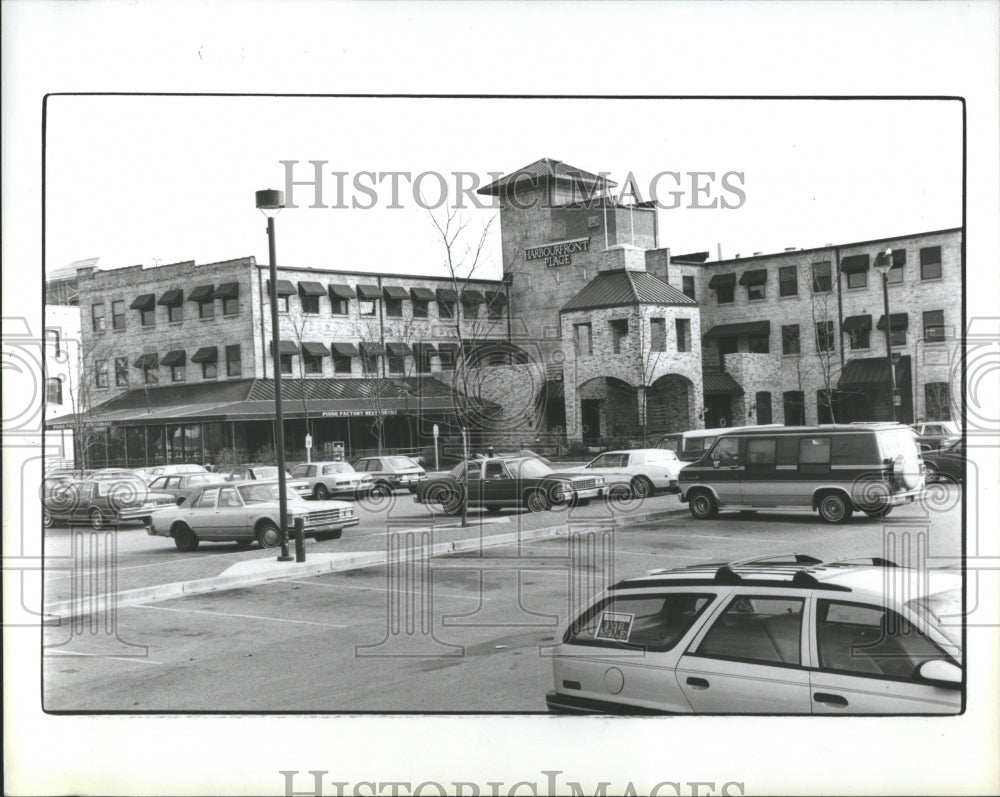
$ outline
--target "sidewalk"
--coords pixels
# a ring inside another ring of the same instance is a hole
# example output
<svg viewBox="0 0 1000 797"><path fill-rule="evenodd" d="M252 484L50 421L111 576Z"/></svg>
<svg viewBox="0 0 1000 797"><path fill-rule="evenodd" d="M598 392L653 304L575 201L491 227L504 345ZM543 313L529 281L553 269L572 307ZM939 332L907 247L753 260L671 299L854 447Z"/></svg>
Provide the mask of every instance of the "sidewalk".
<svg viewBox="0 0 1000 797"><path fill-rule="evenodd" d="M161 569L144 565L117 570L109 581L118 587L112 595L87 595L75 600L59 600L46 604L44 613L48 622L63 620L111 607L138 605L186 596L250 586L277 580L382 566L386 564L389 535L424 532L428 538L420 546L430 556L441 556L536 540L569 536L572 530L611 526L618 528L640 526L688 512L685 505L641 513L581 519L566 524L565 517L559 517L561 523L537 528L521 528L518 522L522 515L495 518L470 516L470 525L464 528L452 518L437 518L446 521L433 527L389 528L379 544L345 537L342 541L319 544L306 540L306 562L278 562L279 549L259 550L191 557ZM318 544L325 548L339 544L352 550L318 550ZM294 556L294 541L289 542L289 553ZM403 559L407 558L405 546L399 546Z"/></svg>

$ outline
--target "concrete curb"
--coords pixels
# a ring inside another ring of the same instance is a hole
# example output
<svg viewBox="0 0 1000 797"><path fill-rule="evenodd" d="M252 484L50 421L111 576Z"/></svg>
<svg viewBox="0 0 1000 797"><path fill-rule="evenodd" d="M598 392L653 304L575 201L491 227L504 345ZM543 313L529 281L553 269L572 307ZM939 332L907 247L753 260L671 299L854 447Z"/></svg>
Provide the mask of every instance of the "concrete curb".
<svg viewBox="0 0 1000 797"><path fill-rule="evenodd" d="M386 564L386 551L380 550L342 553L312 553L305 562L277 563L274 558L251 560L236 563L217 576L121 591L104 600L115 608L138 605L176 598L223 591L275 581L312 576L330 572L342 572ZM571 528L626 528L645 525L688 511L685 505L674 509L583 521L576 523L438 543L431 545L429 556L435 557L521 542L569 536ZM83 609L73 601L64 601L45 607L47 621L66 620L93 613L97 609Z"/></svg>

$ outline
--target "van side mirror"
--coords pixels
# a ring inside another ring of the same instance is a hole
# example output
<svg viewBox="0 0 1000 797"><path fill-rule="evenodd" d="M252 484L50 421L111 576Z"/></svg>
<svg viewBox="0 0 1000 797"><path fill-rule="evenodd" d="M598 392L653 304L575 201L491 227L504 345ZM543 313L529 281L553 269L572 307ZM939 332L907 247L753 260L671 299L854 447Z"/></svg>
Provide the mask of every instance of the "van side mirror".
<svg viewBox="0 0 1000 797"><path fill-rule="evenodd" d="M962 676L962 670L955 663L942 659L932 659L921 664L917 671L918 679L938 687L956 689L961 688Z"/></svg>

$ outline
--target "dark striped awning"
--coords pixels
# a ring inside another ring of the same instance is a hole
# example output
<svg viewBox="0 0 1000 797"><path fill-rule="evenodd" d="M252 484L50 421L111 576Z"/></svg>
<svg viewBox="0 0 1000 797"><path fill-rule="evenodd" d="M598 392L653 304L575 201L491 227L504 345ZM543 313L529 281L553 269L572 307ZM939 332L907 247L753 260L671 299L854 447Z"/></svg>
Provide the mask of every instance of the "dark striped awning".
<svg viewBox="0 0 1000 797"><path fill-rule="evenodd" d="M380 342L363 342L360 343L360 349L362 353L369 356L384 355L386 352L385 348Z"/></svg>
<svg viewBox="0 0 1000 797"><path fill-rule="evenodd" d="M412 346L414 354L418 356L428 356L437 353L437 350L434 343L418 342L414 342Z"/></svg>
<svg viewBox="0 0 1000 797"><path fill-rule="evenodd" d="M277 296L282 297L294 295L296 292L296 287L290 280L278 279L276 282L276 292ZM267 296L270 296L271 289L270 284L270 280L265 280L265 292Z"/></svg>
<svg viewBox="0 0 1000 797"><path fill-rule="evenodd" d="M134 363L134 367L141 369L151 368L152 369L158 367L158 353L144 353L137 358Z"/></svg>
<svg viewBox="0 0 1000 797"><path fill-rule="evenodd" d="M405 287L399 286L387 286L383 286L383 293L386 299L391 300L405 300L409 298L409 292Z"/></svg>
<svg viewBox="0 0 1000 797"><path fill-rule="evenodd" d="M354 343L347 342L331 342L331 349L336 356L351 357L358 356L358 350Z"/></svg>
<svg viewBox="0 0 1000 797"><path fill-rule="evenodd" d="M191 358L192 362L199 363L215 363L218 359L218 350L216 346L211 346L207 347L200 347L197 351Z"/></svg>
<svg viewBox="0 0 1000 797"><path fill-rule="evenodd" d="M508 297L503 291L486 291L485 294L487 303L490 305L506 305L508 302Z"/></svg>
<svg viewBox="0 0 1000 797"><path fill-rule="evenodd" d="M717 289L720 287L734 287L736 282L736 275L731 273L729 274L718 274L712 277L709 282L709 289Z"/></svg>
<svg viewBox="0 0 1000 797"><path fill-rule="evenodd" d="M430 289L422 287L415 287L410 289L410 294L413 301L427 302L434 301L436 297L434 292Z"/></svg>
<svg viewBox="0 0 1000 797"><path fill-rule="evenodd" d="M297 355L299 354L299 348L297 344L291 341L281 340L279 344L279 352L280 356ZM273 356L274 344L273 346L273 339L270 343L269 348Z"/></svg>
<svg viewBox="0 0 1000 797"><path fill-rule="evenodd" d="M234 299L239 297L239 282L228 282L219 285L214 292L214 298L223 300L230 299Z"/></svg>
<svg viewBox="0 0 1000 797"><path fill-rule="evenodd" d="M853 255L842 258L840 265L840 271L843 273L856 273L868 270L870 266L870 256L867 254Z"/></svg>
<svg viewBox="0 0 1000 797"><path fill-rule="evenodd" d="M328 291L331 299L351 299L355 298L356 294L355 290L351 286L344 284L330 284L328 287Z"/></svg>
<svg viewBox="0 0 1000 797"><path fill-rule="evenodd" d="M890 326L890 331L908 330L908 313L892 313L890 316L891 321ZM884 330L886 325L884 314L880 318L877 324L877 330Z"/></svg>
<svg viewBox="0 0 1000 797"><path fill-rule="evenodd" d="M749 270L743 273L739 280L739 284L746 286L766 284L767 278L767 269L759 269L757 270Z"/></svg>
<svg viewBox="0 0 1000 797"><path fill-rule="evenodd" d="M380 299L381 293L378 286L374 284L357 284L357 294L360 299L365 300L374 301Z"/></svg>
<svg viewBox="0 0 1000 797"><path fill-rule="evenodd" d="M165 306L180 306L183 302L183 289L170 289L163 293L157 303L157 304Z"/></svg>
<svg viewBox="0 0 1000 797"><path fill-rule="evenodd" d="M446 288L439 288L436 292L438 301L445 302L456 302L458 298L457 290Z"/></svg>
<svg viewBox="0 0 1000 797"><path fill-rule="evenodd" d="M847 362L838 382L838 388L855 387L889 386L890 381L889 366L885 357L855 359Z"/></svg>
<svg viewBox="0 0 1000 797"><path fill-rule="evenodd" d="M168 351L161 361L162 365L170 367L184 365L186 362L186 353L184 349Z"/></svg>
<svg viewBox="0 0 1000 797"><path fill-rule="evenodd" d="M202 303L213 300L214 296L214 285L210 284L198 286L188 293L187 300L191 302Z"/></svg>
<svg viewBox="0 0 1000 797"><path fill-rule="evenodd" d="M870 331L872 327L872 315L865 315L851 316L844 319L841 328L844 333L848 333L866 331Z"/></svg>
<svg viewBox="0 0 1000 797"><path fill-rule="evenodd" d="M730 374L726 372L720 373L709 373L703 375L703 391L705 395L738 395L743 394L744 390L733 378Z"/></svg>
<svg viewBox="0 0 1000 797"><path fill-rule="evenodd" d="M308 355L314 357L330 357L330 350L321 342L302 342L302 348L303 352Z"/></svg>
<svg viewBox="0 0 1000 797"><path fill-rule="evenodd" d="M409 345L403 342L387 342L386 347L390 355L395 356L404 356L411 353L411 349Z"/></svg>
<svg viewBox="0 0 1000 797"><path fill-rule="evenodd" d="M131 309L150 310L155 307L155 294L151 293L143 294L134 299L130 306Z"/></svg>
<svg viewBox="0 0 1000 797"><path fill-rule="evenodd" d="M466 289L462 291L461 297L463 304L471 306L477 306L485 302L485 297L480 291L471 289Z"/></svg>
<svg viewBox="0 0 1000 797"><path fill-rule="evenodd" d="M314 281L298 281L298 291L301 296L323 296L328 292L320 282Z"/></svg>

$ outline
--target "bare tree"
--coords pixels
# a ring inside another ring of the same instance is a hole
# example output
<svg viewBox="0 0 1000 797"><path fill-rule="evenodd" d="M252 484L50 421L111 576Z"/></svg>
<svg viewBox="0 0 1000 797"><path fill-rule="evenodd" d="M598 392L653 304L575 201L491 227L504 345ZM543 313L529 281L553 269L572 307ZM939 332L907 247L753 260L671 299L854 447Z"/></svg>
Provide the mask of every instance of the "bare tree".
<svg viewBox="0 0 1000 797"><path fill-rule="evenodd" d="M834 300L833 283L835 264L830 264L831 271L830 275L816 275L814 266L810 282L811 286L810 305L813 330L816 348L816 362L823 388L817 397L817 411L824 407L827 411L831 422L837 422L838 403L836 399L837 382L841 371L837 346L840 340L839 313L834 311L836 304Z"/></svg>

